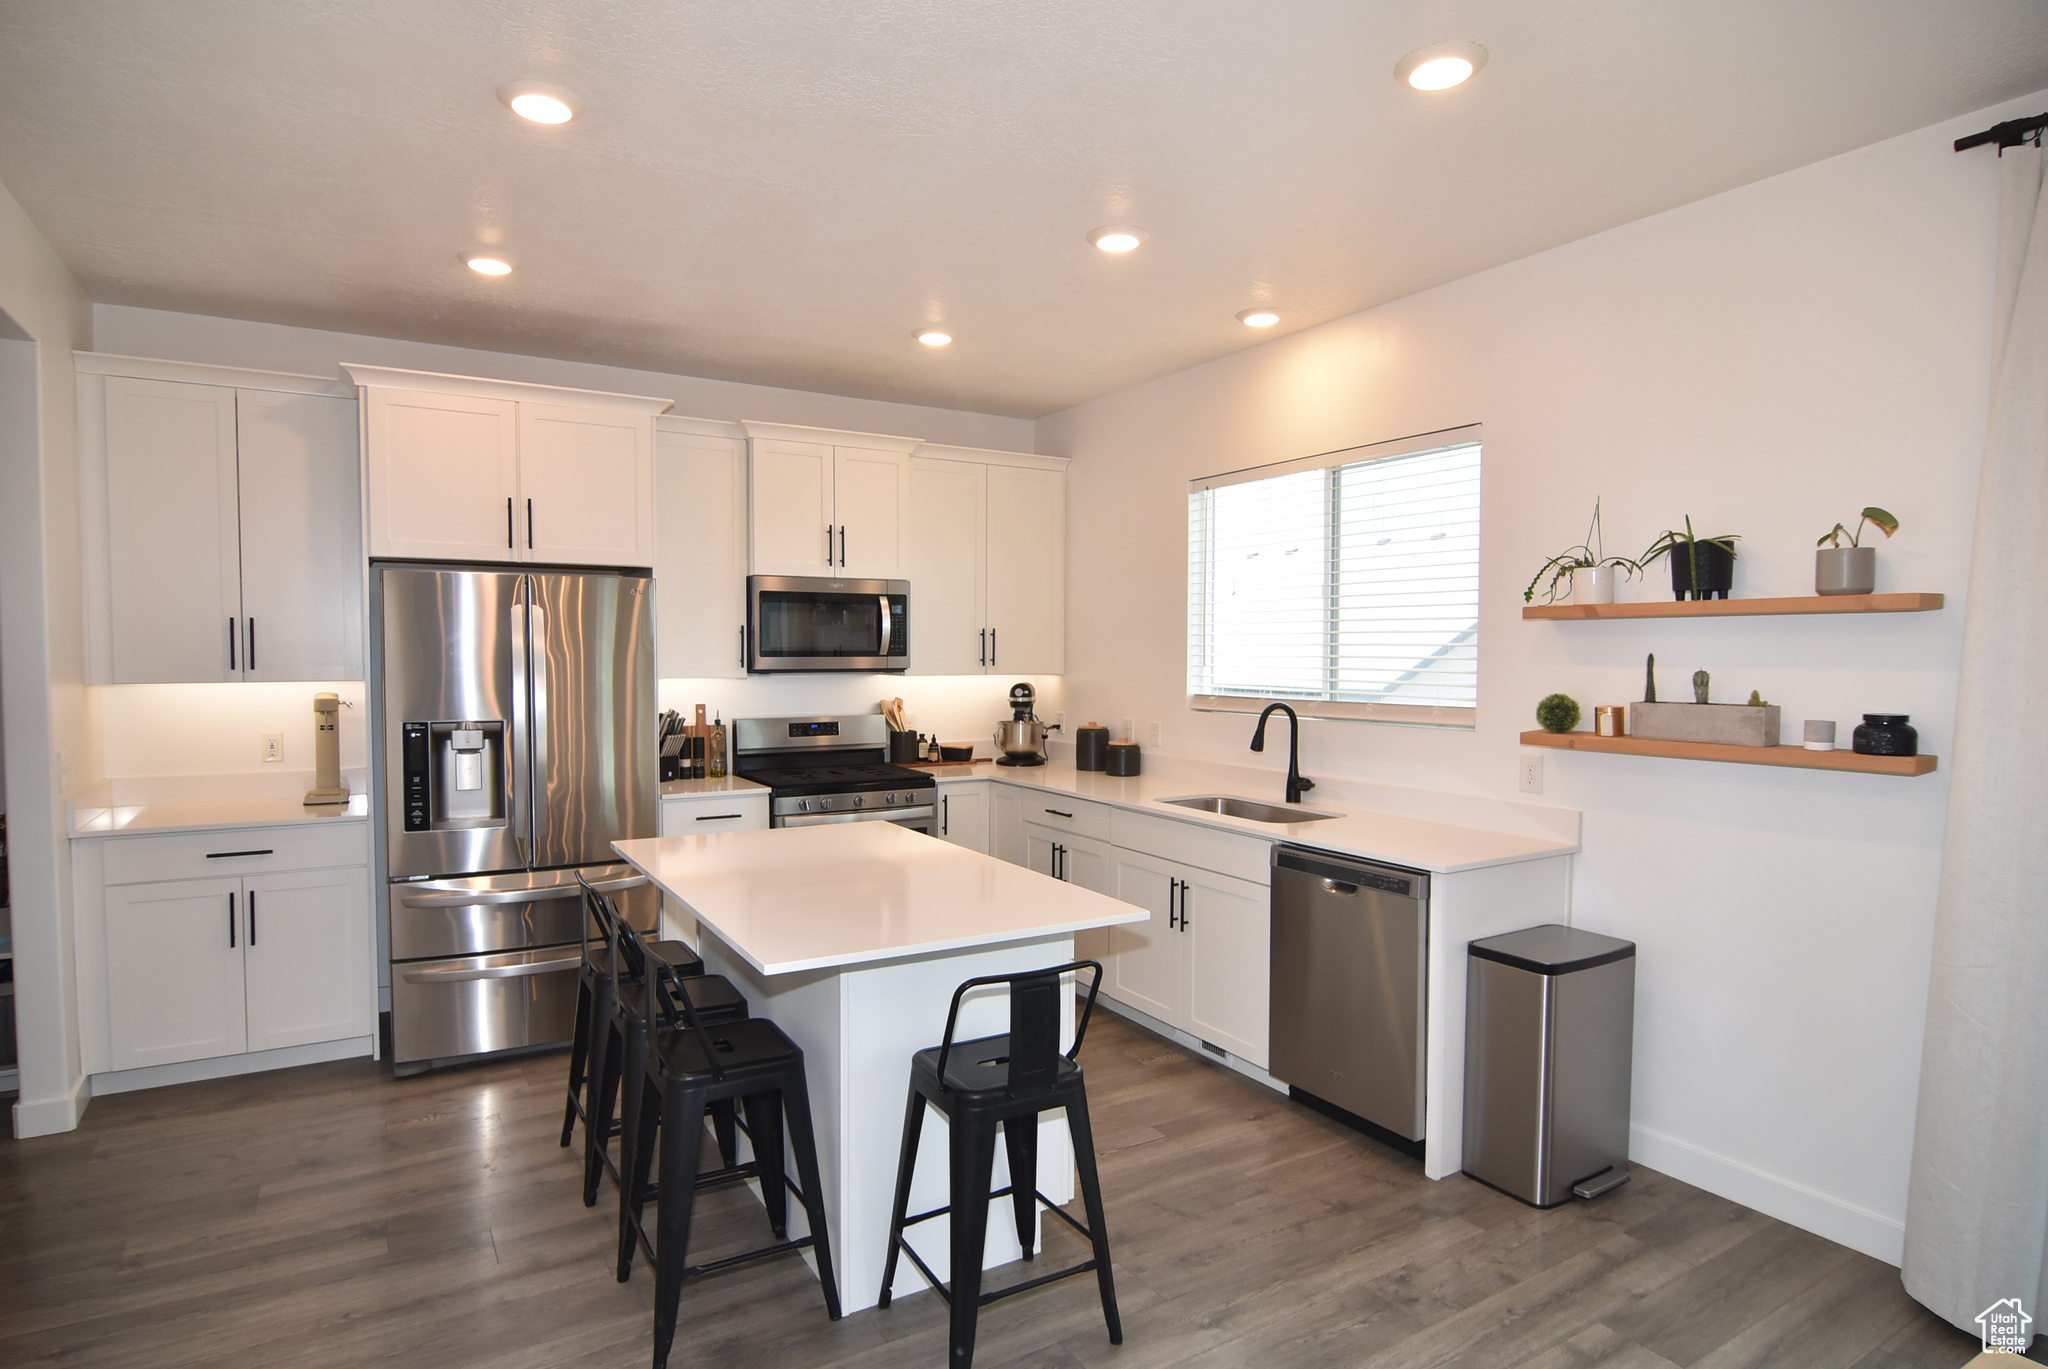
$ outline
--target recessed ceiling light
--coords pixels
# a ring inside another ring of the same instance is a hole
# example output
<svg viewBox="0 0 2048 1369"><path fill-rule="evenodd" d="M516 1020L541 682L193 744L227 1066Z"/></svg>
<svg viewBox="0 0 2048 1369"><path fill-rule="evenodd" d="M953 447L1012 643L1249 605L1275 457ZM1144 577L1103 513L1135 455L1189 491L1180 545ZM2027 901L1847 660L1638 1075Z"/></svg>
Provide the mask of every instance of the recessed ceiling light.
<svg viewBox="0 0 2048 1369"><path fill-rule="evenodd" d="M515 113L532 122L551 125L567 123L580 114L580 102L567 91L555 86L527 82L500 87L498 95Z"/></svg>
<svg viewBox="0 0 2048 1369"><path fill-rule="evenodd" d="M1251 328L1268 328L1278 323L1280 314L1269 309L1258 308L1241 312L1237 316L1238 320Z"/></svg>
<svg viewBox="0 0 2048 1369"><path fill-rule="evenodd" d="M472 271L485 276L500 277L510 274L513 268L510 263L502 258L486 254L470 254L461 258Z"/></svg>
<svg viewBox="0 0 2048 1369"><path fill-rule="evenodd" d="M1415 89L1429 91L1449 89L1469 80L1487 61L1486 49L1473 42L1451 42L1428 46L1409 53L1396 65L1395 72L1397 79Z"/></svg>
<svg viewBox="0 0 2048 1369"><path fill-rule="evenodd" d="M1142 245L1149 236L1141 229L1128 226L1109 226L1100 228L1090 234L1088 240L1101 251L1113 254L1127 253Z"/></svg>
<svg viewBox="0 0 2048 1369"><path fill-rule="evenodd" d="M949 345L953 339L950 334L938 329L924 329L916 332L915 336L918 341L928 347L937 348Z"/></svg>

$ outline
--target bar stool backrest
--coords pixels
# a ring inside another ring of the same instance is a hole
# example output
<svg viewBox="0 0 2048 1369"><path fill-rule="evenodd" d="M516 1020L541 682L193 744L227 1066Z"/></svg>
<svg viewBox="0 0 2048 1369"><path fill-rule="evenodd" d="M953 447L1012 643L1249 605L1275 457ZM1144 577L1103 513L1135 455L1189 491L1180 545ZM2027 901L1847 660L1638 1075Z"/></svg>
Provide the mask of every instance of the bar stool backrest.
<svg viewBox="0 0 2048 1369"><path fill-rule="evenodd" d="M610 898L589 886L578 873L578 881L584 888L587 902L607 941L614 949L612 968L614 1000L620 1002L620 971L637 980L642 994L642 1015L650 1059L656 1059L657 1034L662 1027L696 1032L713 1079L723 1078L724 1071L717 1057L720 1049L711 1036L705 1033L694 1005L672 968L648 950L639 932L621 916Z"/></svg>
<svg viewBox="0 0 2048 1369"><path fill-rule="evenodd" d="M1008 986L1010 1019L1007 1096L1015 1101L1049 1094L1056 1082L1061 1055L1058 1044L1060 1031L1061 976L1089 967L1094 972L1073 1044L1063 1057L1070 1061L1078 1054L1090 1020L1102 976L1101 963L1089 959L1033 971L979 977L963 982L953 994L938 1063L938 1078L944 1087L946 1064L953 1045L959 1007L965 994L974 988L999 984Z"/></svg>

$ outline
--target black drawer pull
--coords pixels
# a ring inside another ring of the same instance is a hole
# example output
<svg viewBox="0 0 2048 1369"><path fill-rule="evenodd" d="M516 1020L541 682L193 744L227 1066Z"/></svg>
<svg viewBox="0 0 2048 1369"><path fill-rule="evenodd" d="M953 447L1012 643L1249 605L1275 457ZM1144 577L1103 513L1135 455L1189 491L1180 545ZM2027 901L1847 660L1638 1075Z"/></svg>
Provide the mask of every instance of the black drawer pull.
<svg viewBox="0 0 2048 1369"><path fill-rule="evenodd" d="M262 856L274 854L273 850L269 848L255 850L245 850L211 853L204 858L211 859Z"/></svg>
<svg viewBox="0 0 2048 1369"><path fill-rule="evenodd" d="M1074 813L1047 808L1043 810L1046 813L1070 819L1074 817Z"/></svg>
<svg viewBox="0 0 2048 1369"><path fill-rule="evenodd" d="M740 813L729 813L725 814L717 814L699 815L694 820L700 822L706 821L733 820L741 819L744 815Z"/></svg>

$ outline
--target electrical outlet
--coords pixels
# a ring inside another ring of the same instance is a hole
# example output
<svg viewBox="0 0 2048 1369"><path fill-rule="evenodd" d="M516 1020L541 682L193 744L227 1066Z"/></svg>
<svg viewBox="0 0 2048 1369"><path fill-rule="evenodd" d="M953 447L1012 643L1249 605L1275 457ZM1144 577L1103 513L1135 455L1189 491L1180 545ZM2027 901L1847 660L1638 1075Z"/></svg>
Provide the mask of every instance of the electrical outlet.
<svg viewBox="0 0 2048 1369"><path fill-rule="evenodd" d="M262 759L264 763L272 763L281 762L283 757L283 735L280 731L261 734L262 746Z"/></svg>
<svg viewBox="0 0 2048 1369"><path fill-rule="evenodd" d="M1155 751L1162 748L1162 724L1156 720L1149 724L1149 744Z"/></svg>
<svg viewBox="0 0 2048 1369"><path fill-rule="evenodd" d="M1540 752L1523 751L1520 761L1520 778L1519 787L1521 792L1539 794L1543 792L1544 758Z"/></svg>

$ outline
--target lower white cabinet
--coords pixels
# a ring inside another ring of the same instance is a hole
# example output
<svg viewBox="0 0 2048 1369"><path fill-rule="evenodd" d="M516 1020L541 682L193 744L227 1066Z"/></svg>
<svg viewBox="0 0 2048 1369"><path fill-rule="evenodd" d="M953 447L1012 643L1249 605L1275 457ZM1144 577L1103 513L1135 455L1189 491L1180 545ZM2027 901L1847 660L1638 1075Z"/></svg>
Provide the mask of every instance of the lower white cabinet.
<svg viewBox="0 0 2048 1369"><path fill-rule="evenodd" d="M991 785L989 854L1013 864L1027 864L1025 842L1023 797L1018 789L1008 784L996 783Z"/></svg>
<svg viewBox="0 0 2048 1369"><path fill-rule="evenodd" d="M716 792L662 796L659 809L658 834L664 838L729 830L766 830L770 825L769 791L758 788L750 791Z"/></svg>
<svg viewBox="0 0 2048 1369"><path fill-rule="evenodd" d="M1025 864L1036 871L1109 896L1115 896L1115 879L1111 859L1111 849L1105 841L1064 831L1035 822L1026 822L1024 827L1026 856Z"/></svg>
<svg viewBox="0 0 2048 1369"><path fill-rule="evenodd" d="M1268 1059L1269 892L1265 885L1114 847L1114 896L1151 912L1149 920L1110 928L1104 993L1263 1068Z"/></svg>
<svg viewBox="0 0 2048 1369"><path fill-rule="evenodd" d="M81 967L88 1072L120 1071L372 1036L376 1010L368 870L363 864L306 870L264 870L202 878L137 879L139 863L124 859L91 864L81 885ZM176 874L189 865L178 845L221 846L220 860L261 859L265 830L244 828L225 841L219 836L175 839L150 849L163 873ZM363 841L359 824L326 854L342 858L358 857ZM134 882L101 884L100 871Z"/></svg>
<svg viewBox="0 0 2048 1369"><path fill-rule="evenodd" d="M990 785L986 780L967 783L941 784L938 789L938 815L936 834L946 841L986 854L990 852L991 832Z"/></svg>

